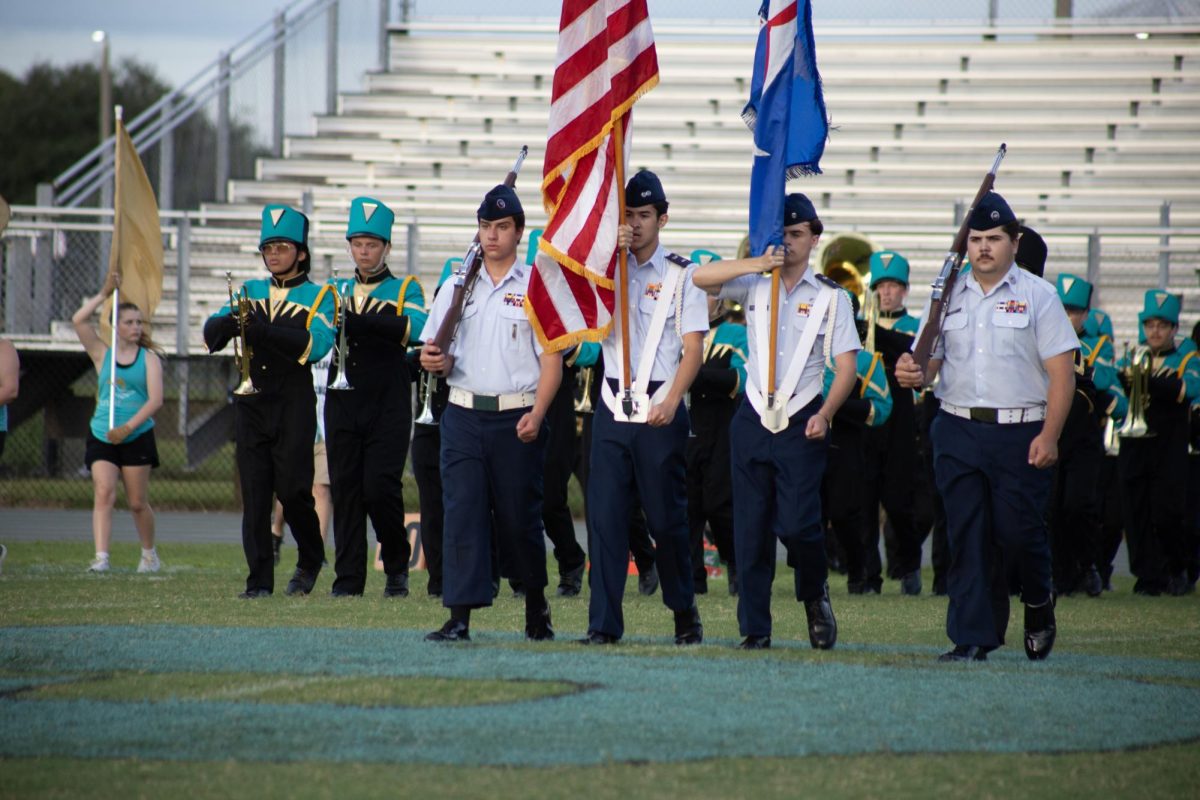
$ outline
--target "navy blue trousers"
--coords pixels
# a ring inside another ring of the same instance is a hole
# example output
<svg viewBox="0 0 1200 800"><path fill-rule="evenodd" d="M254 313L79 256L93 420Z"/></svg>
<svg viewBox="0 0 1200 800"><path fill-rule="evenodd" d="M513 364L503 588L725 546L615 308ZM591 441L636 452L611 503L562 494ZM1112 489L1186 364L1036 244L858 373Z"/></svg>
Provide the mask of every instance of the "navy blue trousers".
<svg viewBox="0 0 1200 800"><path fill-rule="evenodd" d="M526 587L543 588L547 585L546 554L542 521L544 448L549 430L544 425L535 442L523 443L517 438L516 425L526 409L498 412L473 411L449 404L440 421L444 519L443 542L443 606L478 608L492 605L492 532L494 523L502 551L510 552L516 575Z"/></svg>
<svg viewBox="0 0 1200 800"><path fill-rule="evenodd" d="M617 422L604 402L598 403L594 414L587 495L591 555L589 621L589 631L621 637L624 631L622 602L628 570L630 517L635 496L641 499L649 532L656 544L655 556L664 604L675 611L687 610L695 602L689 539L686 487L686 447L690 425L686 409L681 403L671 424L656 428L646 424Z"/></svg>
<svg viewBox="0 0 1200 800"><path fill-rule="evenodd" d="M1009 615L1008 566L1019 570L1023 602L1036 606L1048 600L1052 590L1051 549L1044 515L1052 481L1052 471L1036 469L1027 462L1030 443L1042 430L1042 422L1003 425L975 422L940 412L931 425L936 483L946 509L950 561L946 584L948 593L947 634L956 645L997 647L1004 643Z"/></svg>
<svg viewBox="0 0 1200 800"><path fill-rule="evenodd" d="M821 407L818 398L791 417L787 429L775 435L763 427L757 413L748 400L742 403L735 414L730 427L734 515L734 541L739 577L738 621L742 636L771 636L771 590L774 577L776 538L786 546L793 569L796 599L804 601L821 597L828 574L820 495L820 489L828 454L828 439L810 440L803 435L809 418Z"/></svg>

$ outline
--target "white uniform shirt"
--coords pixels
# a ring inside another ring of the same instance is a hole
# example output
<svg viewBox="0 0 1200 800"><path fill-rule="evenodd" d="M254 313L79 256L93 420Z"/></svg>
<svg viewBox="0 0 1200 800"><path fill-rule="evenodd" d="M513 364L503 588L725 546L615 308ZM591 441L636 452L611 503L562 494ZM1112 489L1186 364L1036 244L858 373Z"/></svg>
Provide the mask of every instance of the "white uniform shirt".
<svg viewBox="0 0 1200 800"><path fill-rule="evenodd" d="M485 268L481 267L473 289L464 306L460 325L448 350L455 360L448 379L449 386L480 394L504 394L536 391L540 373L540 356L543 351L523 308L531 267L515 261L499 283L493 283ZM437 294L424 328L431 338L438 331L451 303L453 293L451 284Z"/></svg>
<svg viewBox="0 0 1200 800"><path fill-rule="evenodd" d="M930 357L942 360L935 395L944 402L963 407L1018 408L1046 406L1049 380L1043 361L1079 347L1077 337L1053 285L1013 264L1000 282L985 294L972 272L960 276L948 301L941 339L935 346ZM921 315L923 328L930 310L927 304Z"/></svg>
<svg viewBox="0 0 1200 800"><path fill-rule="evenodd" d="M682 318L678 325L674 298L665 298L671 305L662 336L659 342L649 380L666 382L673 378L681 358L682 343L679 333L707 332L709 328L706 294L692 283L692 277L696 267L693 263L678 278L682 290ZM663 282L666 251L660 244L649 260L643 264L638 264L633 254L629 252L629 316L632 333L630 343L631 366L635 374L630 376L631 382L636 379L643 345L649 335L649 329ZM615 333L619 319L615 319L612 331L602 342L606 378L616 380L622 360L622 349Z"/></svg>
<svg viewBox="0 0 1200 800"><path fill-rule="evenodd" d="M776 361L776 382L781 382L788 370L815 301L822 285L809 266L790 292L780 282L780 291L783 296L779 307ZM724 284L718 296L741 303L745 310L748 339L747 378L766 395L768 387L758 386L765 372L760 366L756 320L759 313L770 313L769 309L757 309L755 305L756 289L760 282L770 283L770 275L752 274L741 276ZM852 306L846 292L837 289L831 304L837 303L830 352L831 359L844 352L861 350L861 344L855 325ZM806 362L797 385L797 393L806 386L823 380L824 366L824 345L828 324L828 316L821 321L815 343Z"/></svg>

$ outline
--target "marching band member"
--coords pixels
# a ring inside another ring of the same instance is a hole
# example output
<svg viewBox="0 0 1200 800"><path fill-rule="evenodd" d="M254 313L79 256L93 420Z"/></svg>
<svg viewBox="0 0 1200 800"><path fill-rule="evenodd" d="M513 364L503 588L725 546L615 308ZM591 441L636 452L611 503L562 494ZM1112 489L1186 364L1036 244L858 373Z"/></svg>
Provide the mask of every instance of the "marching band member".
<svg viewBox="0 0 1200 800"><path fill-rule="evenodd" d="M241 332L244 323L244 346L248 349L253 393L235 394L236 457L243 500L242 538L249 572L241 599L252 599L272 595L274 584L271 522L272 496L279 496L285 519L298 544L298 565L285 590L289 596L311 593L325 557L313 496L313 444L316 435L315 398L310 363L322 359L333 343L334 299L309 280L308 218L285 205L268 205L263 210L259 250L270 277L247 281L242 287L247 307L243 315L237 298L206 320L203 337L210 352L220 351Z"/></svg>
<svg viewBox="0 0 1200 800"><path fill-rule="evenodd" d="M346 237L355 267L353 277L331 280L340 302L341 347L329 373L324 425L334 506L335 572L333 596L362 595L365 586L368 558L365 521L369 515L378 539L386 578L384 597L408 596L408 568L411 552L404 520L402 481L412 422L411 386L406 358L409 341L420 336L426 316L423 289L414 275L403 278L393 275L385 262L390 252L394 212L384 204L367 196L352 199Z"/></svg>

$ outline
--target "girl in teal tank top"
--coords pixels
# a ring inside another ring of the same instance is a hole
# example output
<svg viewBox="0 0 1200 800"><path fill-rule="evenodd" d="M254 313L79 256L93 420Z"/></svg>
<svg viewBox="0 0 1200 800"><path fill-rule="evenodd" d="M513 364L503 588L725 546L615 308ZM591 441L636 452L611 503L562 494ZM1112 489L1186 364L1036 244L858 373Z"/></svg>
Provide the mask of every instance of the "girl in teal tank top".
<svg viewBox="0 0 1200 800"><path fill-rule="evenodd" d="M115 380L111 380L113 350L100 338L91 321L93 314L113 291L116 282L111 276L101 293L85 301L72 318L75 331L98 372L98 401L91 422L85 457L94 484L93 533L96 555L88 571L100 573L108 571L113 509L115 505L118 482L123 484L143 550L137 572L156 572L161 566L155 548L155 518L148 501L149 470L158 463L153 431L153 415L162 405L162 366L154 345L145 331L141 310L133 303L121 303L118 308L115 354L116 368ZM113 426L109 425L110 397L113 403Z"/></svg>

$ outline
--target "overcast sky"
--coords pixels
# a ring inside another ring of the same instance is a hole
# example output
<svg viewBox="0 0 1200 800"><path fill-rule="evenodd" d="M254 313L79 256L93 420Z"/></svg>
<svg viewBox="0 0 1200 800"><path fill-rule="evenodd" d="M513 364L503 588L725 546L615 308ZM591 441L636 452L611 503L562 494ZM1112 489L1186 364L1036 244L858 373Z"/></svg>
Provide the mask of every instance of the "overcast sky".
<svg viewBox="0 0 1200 800"><path fill-rule="evenodd" d="M277 10L288 5L286 0L47 0L0 0L0 68L20 77L35 62L48 61L59 65L99 58L100 47L91 41L92 31L101 29L109 32L113 63L131 55L156 67L159 75L172 85L181 84L258 26L267 22ZM898 17L980 19L986 15L987 0L815 0L814 22L835 18L865 19ZM518 12L523 17L557 18L562 0L522 0L499 7L494 0L415 0L416 12L423 15L486 16ZM649 0L651 14L657 18L753 17L762 0ZM348 25L372 26L378 0L342 0L342 30ZM1054 0L999 0L1001 16L1049 16ZM1117 0L1075 0L1076 12L1103 6ZM1200 0L1177 0L1179 5L1196 7ZM395 19L400 0L390 0Z"/></svg>

